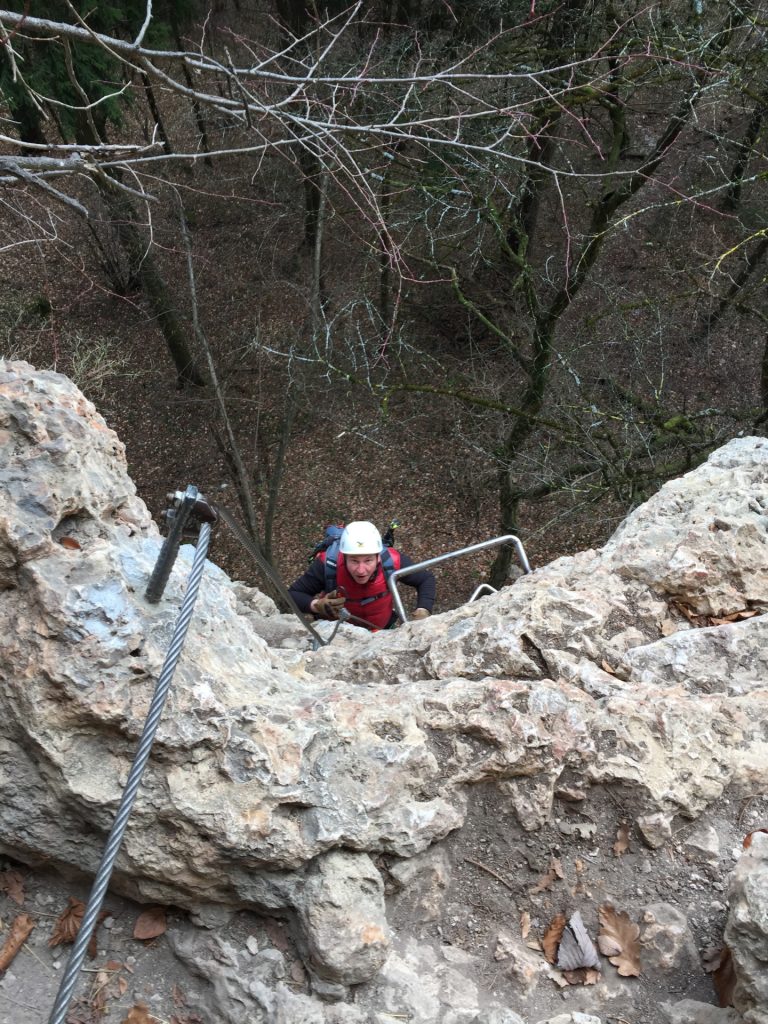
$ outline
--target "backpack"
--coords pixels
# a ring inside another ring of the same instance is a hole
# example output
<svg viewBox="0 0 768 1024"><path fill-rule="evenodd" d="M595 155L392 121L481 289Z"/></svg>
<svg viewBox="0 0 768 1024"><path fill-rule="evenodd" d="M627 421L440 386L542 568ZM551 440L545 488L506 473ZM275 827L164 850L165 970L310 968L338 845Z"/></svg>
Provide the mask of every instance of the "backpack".
<svg viewBox="0 0 768 1024"><path fill-rule="evenodd" d="M310 565L320 554L325 553L324 565L325 573L325 580L324 589L327 594L336 589L336 581L340 539L344 529L344 524L330 523L326 525L323 537L314 547L309 558ZM390 549L393 545L394 539L394 532L400 524L395 518L389 525L382 538L383 548L380 555L386 584L395 569L394 563Z"/></svg>

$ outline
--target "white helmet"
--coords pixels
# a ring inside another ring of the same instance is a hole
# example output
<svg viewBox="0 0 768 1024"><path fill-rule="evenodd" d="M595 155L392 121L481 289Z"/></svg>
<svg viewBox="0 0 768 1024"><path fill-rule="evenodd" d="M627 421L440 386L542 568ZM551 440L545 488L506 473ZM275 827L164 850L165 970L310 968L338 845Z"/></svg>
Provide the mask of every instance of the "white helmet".
<svg viewBox="0 0 768 1024"><path fill-rule="evenodd" d="M340 552L346 555L353 555L380 554L383 546L381 536L375 525L366 521L355 521L347 525L343 531L340 539L339 548Z"/></svg>

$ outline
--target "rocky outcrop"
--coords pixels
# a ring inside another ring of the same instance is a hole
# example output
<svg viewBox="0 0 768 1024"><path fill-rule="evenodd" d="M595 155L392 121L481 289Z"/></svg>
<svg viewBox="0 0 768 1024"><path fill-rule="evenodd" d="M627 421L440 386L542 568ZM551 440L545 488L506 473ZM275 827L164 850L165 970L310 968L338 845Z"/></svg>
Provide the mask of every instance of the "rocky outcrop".
<svg viewBox="0 0 768 1024"><path fill-rule="evenodd" d="M664 843L675 817L696 818L729 787L747 792L768 782L766 611L768 603L768 440L743 437L723 447L695 472L668 484L626 521L604 548L557 560L492 596L389 634L372 635L344 625L332 644L314 653L297 628L210 563L205 569L197 608L117 865L114 883L128 896L193 908L200 917L217 909L249 907L290 915L299 926L307 962L321 984L359 984L387 964L391 941L375 858L382 853L410 859L463 826L472 783L495 783L526 830L547 821L558 785L578 786L588 805L591 785L620 785L650 846ZM125 782L185 587L192 551L183 547L162 602L150 606L142 596L162 541L126 472L123 446L69 380L19 363L0 363L0 682L0 848L21 860L95 870Z"/></svg>
<svg viewBox="0 0 768 1024"><path fill-rule="evenodd" d="M741 1013L746 1024L768 1024L768 833L754 833L751 845L741 856L732 875L729 896L730 906L725 938L733 957L737 980L734 993L734 1005Z"/></svg>

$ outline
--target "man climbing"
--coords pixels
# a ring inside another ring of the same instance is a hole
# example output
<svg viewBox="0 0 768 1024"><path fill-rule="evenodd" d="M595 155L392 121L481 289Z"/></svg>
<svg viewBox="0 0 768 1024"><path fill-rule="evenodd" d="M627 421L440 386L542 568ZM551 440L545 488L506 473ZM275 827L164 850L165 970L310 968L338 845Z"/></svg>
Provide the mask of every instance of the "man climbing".
<svg viewBox="0 0 768 1024"><path fill-rule="evenodd" d="M342 606L352 615L364 620L374 629L386 629L395 625L398 619L387 583L392 571L415 564L408 556L391 547L385 547L378 529L369 521L355 521L346 526L337 542L319 553L312 562L309 569L289 587L291 596L301 611L326 619L338 619ZM417 607L411 616L415 621L430 616L435 599L436 585L433 573L423 570L402 577L402 582L415 588L417 592Z"/></svg>

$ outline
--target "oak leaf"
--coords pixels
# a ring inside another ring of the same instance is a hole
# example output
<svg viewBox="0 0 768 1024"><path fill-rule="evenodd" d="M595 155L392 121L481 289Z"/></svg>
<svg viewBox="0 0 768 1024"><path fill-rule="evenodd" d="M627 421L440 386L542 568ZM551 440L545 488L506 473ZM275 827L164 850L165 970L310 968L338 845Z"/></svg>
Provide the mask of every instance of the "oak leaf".
<svg viewBox="0 0 768 1024"><path fill-rule="evenodd" d="M48 947L54 947L60 944L74 944L81 925L85 911L85 904L80 900L74 897L69 897L67 906L57 919L54 925L53 930L48 942Z"/></svg>
<svg viewBox="0 0 768 1024"><path fill-rule="evenodd" d="M167 929L167 923L166 912L163 907L155 906L148 909L140 914L134 926L133 937L140 940L150 940L159 936L165 933Z"/></svg>
<svg viewBox="0 0 768 1024"><path fill-rule="evenodd" d="M618 970L619 975L624 977L639 976L641 972L640 956L639 925L632 922L626 912L617 912L611 904L607 903L599 907L598 914L601 928L598 937L598 946L600 950Z"/></svg>

